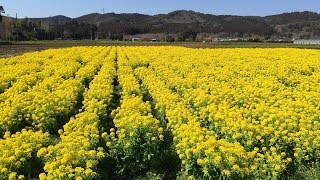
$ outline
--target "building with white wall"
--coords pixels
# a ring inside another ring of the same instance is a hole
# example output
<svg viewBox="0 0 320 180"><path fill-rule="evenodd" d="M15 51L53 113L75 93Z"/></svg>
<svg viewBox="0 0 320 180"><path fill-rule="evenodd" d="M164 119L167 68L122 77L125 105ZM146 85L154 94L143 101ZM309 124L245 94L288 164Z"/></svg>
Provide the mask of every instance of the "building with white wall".
<svg viewBox="0 0 320 180"><path fill-rule="evenodd" d="M296 39L298 40L293 40L293 43L296 44L320 44L320 39Z"/></svg>

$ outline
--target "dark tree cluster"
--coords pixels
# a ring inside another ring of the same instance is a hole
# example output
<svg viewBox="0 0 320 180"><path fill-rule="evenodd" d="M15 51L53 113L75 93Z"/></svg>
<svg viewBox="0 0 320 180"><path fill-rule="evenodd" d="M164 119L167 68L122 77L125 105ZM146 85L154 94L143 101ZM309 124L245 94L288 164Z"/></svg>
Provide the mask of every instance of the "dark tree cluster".
<svg viewBox="0 0 320 180"><path fill-rule="evenodd" d="M0 31L0 39L13 40L21 41L38 40L76 40L89 39L93 39L97 38L98 30L97 26L91 24L80 22L74 21L70 21L62 23L50 23L43 21L34 21L36 20L26 18L17 20L13 18L6 18L6 21Z"/></svg>

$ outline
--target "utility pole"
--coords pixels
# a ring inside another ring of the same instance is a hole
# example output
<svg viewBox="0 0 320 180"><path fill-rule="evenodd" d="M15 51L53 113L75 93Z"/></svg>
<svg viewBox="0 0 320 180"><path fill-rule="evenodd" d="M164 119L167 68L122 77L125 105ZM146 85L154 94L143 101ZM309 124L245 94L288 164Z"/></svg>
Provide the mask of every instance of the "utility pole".
<svg viewBox="0 0 320 180"><path fill-rule="evenodd" d="M51 40L51 25L52 27L51 22L51 14L49 17L49 30L48 28L49 33L48 31L49 35L48 40Z"/></svg>
<svg viewBox="0 0 320 180"><path fill-rule="evenodd" d="M3 6L0 6L0 24L2 21L2 13L5 13ZM6 34L6 31L4 29L4 34ZM3 27L6 28L6 26Z"/></svg>
<svg viewBox="0 0 320 180"><path fill-rule="evenodd" d="M60 18L59 17L60 30L61 36L61 40L63 40L63 31L62 22Z"/></svg>
<svg viewBox="0 0 320 180"><path fill-rule="evenodd" d="M48 40L51 40L51 24L49 20L49 35Z"/></svg>
<svg viewBox="0 0 320 180"><path fill-rule="evenodd" d="M16 12L16 41L18 41L18 33L19 35L18 26L18 17Z"/></svg>
<svg viewBox="0 0 320 180"><path fill-rule="evenodd" d="M61 40L63 40L63 34L64 32L62 24L60 25L61 29Z"/></svg>
<svg viewBox="0 0 320 180"><path fill-rule="evenodd" d="M12 21L10 15L10 14L5 15L9 18L8 21L9 27L8 31L9 29L9 34L7 38L9 42L11 41L11 37L10 37L12 34Z"/></svg>
<svg viewBox="0 0 320 180"><path fill-rule="evenodd" d="M91 34L90 37L91 35L91 40L93 40L93 27L91 23L90 28Z"/></svg>

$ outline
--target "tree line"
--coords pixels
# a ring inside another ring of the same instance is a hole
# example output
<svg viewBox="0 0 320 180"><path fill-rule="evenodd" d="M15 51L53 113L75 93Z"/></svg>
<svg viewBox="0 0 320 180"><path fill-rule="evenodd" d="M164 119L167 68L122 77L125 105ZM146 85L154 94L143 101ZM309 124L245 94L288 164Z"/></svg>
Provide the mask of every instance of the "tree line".
<svg viewBox="0 0 320 180"><path fill-rule="evenodd" d="M72 39L93 39L97 38L97 27L98 26L86 23L81 23L74 21L66 22L62 24L50 23L39 21L34 21L30 19L26 18L19 20L12 18L4 17L0 25L0 39L4 40L13 41L18 41L41 40L49 40Z"/></svg>
<svg viewBox="0 0 320 180"><path fill-rule="evenodd" d="M179 41L259 41L285 42L289 42L293 39L314 39L320 37L320 14L309 12L302 12L286 13L272 16L260 17L235 16L221 15L211 15L189 11L175 11L170 13L152 16L139 14L117 14L113 13L101 14L96 13L90 14L73 19L63 16L57 16L46 18L31 18L17 19L4 16L0 25L0 40L4 40L11 41L15 40L19 41L38 40L77 40L90 39L127 40L138 39L144 41L164 41L168 42ZM3 7L0 10L0 15L4 12Z"/></svg>

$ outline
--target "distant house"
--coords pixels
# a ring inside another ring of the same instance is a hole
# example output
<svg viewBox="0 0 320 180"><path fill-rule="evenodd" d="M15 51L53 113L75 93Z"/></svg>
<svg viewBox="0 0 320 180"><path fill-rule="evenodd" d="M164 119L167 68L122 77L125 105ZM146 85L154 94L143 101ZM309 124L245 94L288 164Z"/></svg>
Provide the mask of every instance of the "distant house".
<svg viewBox="0 0 320 180"><path fill-rule="evenodd" d="M296 39L298 40L293 40L293 43L296 44L320 44L320 39Z"/></svg>
<svg viewBox="0 0 320 180"><path fill-rule="evenodd" d="M218 38L216 39L220 42L236 42L242 40L239 38Z"/></svg>
<svg viewBox="0 0 320 180"><path fill-rule="evenodd" d="M34 33L41 34L45 34L46 32L46 30L44 29L38 28L34 28Z"/></svg>
<svg viewBox="0 0 320 180"><path fill-rule="evenodd" d="M165 40L167 36L166 34L162 33L147 33L145 34L126 35L123 35L123 39L126 41L139 41L143 42L150 41L156 41L158 42L165 41Z"/></svg>
<svg viewBox="0 0 320 180"><path fill-rule="evenodd" d="M39 28L34 28L34 30L33 30L36 36L36 39L39 40L45 40L46 38L46 30Z"/></svg>
<svg viewBox="0 0 320 180"><path fill-rule="evenodd" d="M132 38L132 41L135 42L140 41L140 38Z"/></svg>

